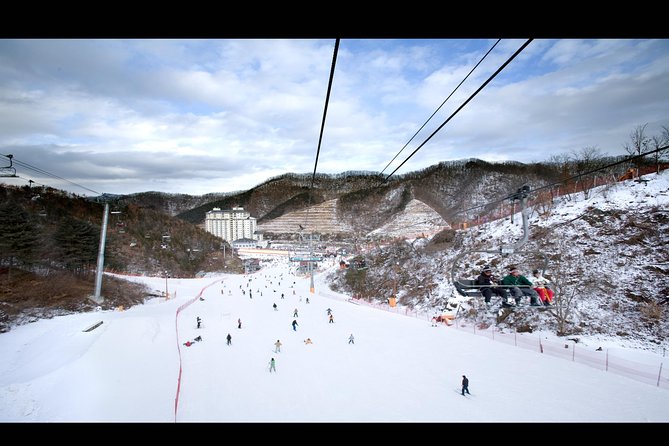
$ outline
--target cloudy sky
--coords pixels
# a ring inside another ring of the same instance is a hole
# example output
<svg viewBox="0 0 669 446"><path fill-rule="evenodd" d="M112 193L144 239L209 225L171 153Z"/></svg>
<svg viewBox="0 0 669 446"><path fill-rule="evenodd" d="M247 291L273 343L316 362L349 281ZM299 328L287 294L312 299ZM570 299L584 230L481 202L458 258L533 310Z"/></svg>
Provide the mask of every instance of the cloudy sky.
<svg viewBox="0 0 669 446"><path fill-rule="evenodd" d="M151 190L197 194L246 190L273 176L289 172L312 173L335 40L0 40L0 153L100 192L124 194ZM635 125L648 123L648 134L657 134L669 121L669 40L535 40L397 173L407 173L442 161L474 157L491 161L539 161L594 145L607 155L625 154L623 147ZM342 40L340 46L317 172L336 173L352 170L381 171L496 40ZM385 173L392 170L525 42L504 39ZM91 192L18 166L19 179L2 178L6 184L26 185L28 180L85 195L95 195Z"/></svg>

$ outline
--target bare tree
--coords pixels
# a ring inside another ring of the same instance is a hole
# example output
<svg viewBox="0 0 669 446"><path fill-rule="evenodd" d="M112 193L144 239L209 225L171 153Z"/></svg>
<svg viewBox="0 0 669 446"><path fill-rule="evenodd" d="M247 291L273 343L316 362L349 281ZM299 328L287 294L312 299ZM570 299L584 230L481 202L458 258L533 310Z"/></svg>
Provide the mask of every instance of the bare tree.
<svg viewBox="0 0 669 446"><path fill-rule="evenodd" d="M558 173L559 177L562 182L562 191L568 190L568 180L572 175L571 168L571 164L569 156L565 154L561 154L559 155L552 155L549 159L549 163L554 165ZM551 189L551 199L553 199L561 194L559 188L555 190ZM565 196L568 202L572 199L568 193ZM554 191L555 195L553 196Z"/></svg>
<svg viewBox="0 0 669 446"><path fill-rule="evenodd" d="M593 173L588 174L587 172L594 170L602 166L602 162L603 156L600 150L594 146L589 146L581 149L581 150L572 152L572 160L575 171L578 176L578 181L583 192L585 199L588 199L590 190L595 186L595 177Z"/></svg>
<svg viewBox="0 0 669 446"><path fill-rule="evenodd" d="M551 270L552 288L555 294L553 305L549 313L555 318L557 325L556 335L561 336L570 334L570 328L573 324L572 318L575 312L575 305L579 288L581 284L577 276L572 271L574 264L577 260L574 255L570 250L567 242L563 239L556 239L554 247L557 260L552 263Z"/></svg>
<svg viewBox="0 0 669 446"><path fill-rule="evenodd" d="M656 173L660 173L660 162L663 156L669 149L659 150L658 151L661 147L669 145L669 127L663 125L661 134L652 137L650 142L651 150L658 150L653 155L654 163L656 166Z"/></svg>
<svg viewBox="0 0 669 446"><path fill-rule="evenodd" d="M624 144L624 148L629 155L640 155L646 151L651 140L646 134L645 132L647 124L639 125L630 133L630 142ZM636 166L636 177L639 177L639 166L641 162L641 158L632 164Z"/></svg>

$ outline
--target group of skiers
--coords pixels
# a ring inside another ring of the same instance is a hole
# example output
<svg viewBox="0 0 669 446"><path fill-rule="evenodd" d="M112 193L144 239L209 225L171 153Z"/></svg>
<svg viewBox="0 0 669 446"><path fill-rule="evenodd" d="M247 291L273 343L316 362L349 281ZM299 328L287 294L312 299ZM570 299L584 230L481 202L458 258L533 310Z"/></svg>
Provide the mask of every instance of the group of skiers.
<svg viewBox="0 0 669 446"><path fill-rule="evenodd" d="M484 298L486 305L490 305L492 294L496 294L502 298L502 307L513 307L512 298L518 306L523 296L530 297L530 306L548 306L552 305L554 293L549 287L550 281L542 276L540 270L537 269L533 270L533 282L520 274L520 270L515 266L509 267L509 273L500 280L495 277L490 266L485 266L475 281L475 285L481 286L480 291Z"/></svg>
<svg viewBox="0 0 669 446"><path fill-rule="evenodd" d="M297 331L298 324L297 319L299 314L298 312L298 308L295 308L293 314L294 319L291 324L294 331ZM268 365L269 372L276 372L276 361L273 356ZM281 346L283 345L278 338L274 344L274 353L281 353ZM334 323L334 319L332 313L332 309L328 307L327 314L329 323ZM192 341L188 341L183 345L190 346L195 342L202 341L202 337L200 335ZM202 320L198 315L196 318L196 326L199 330L202 326ZM232 346L232 337L229 332L226 337L226 342L228 346ZM348 339L348 344L354 344L354 335L351 333ZM304 340L304 344L307 345L314 344L310 337ZM237 323L237 328L242 329L242 323L241 318L238 318ZM279 311L278 306L275 301L272 306L275 311ZM242 291L242 296L246 294L241 284L240 288ZM251 279L249 279L249 283L246 284L247 288L251 286ZM281 299L285 299L285 294L281 293ZM306 298L306 303L309 304L309 298ZM251 295L251 290L249 290L249 295ZM295 291L293 291L293 295L296 295ZM303 300L300 296L300 302ZM273 284L271 280L269 284ZM223 290L221 290L221 294L223 294ZM223 286L225 289L225 284Z"/></svg>

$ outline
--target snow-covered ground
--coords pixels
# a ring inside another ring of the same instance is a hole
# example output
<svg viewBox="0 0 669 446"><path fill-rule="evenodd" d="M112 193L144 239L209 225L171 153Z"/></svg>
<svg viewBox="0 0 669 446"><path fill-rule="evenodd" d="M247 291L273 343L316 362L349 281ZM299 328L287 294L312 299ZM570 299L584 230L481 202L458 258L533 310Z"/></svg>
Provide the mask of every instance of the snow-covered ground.
<svg viewBox="0 0 669 446"><path fill-rule="evenodd" d="M443 326L434 328L427 322L309 293L309 280L293 276L288 262L283 259L249 276L224 275L199 279L170 279L168 288L178 296L172 300L157 299L127 310L70 315L19 326L0 336L0 421L174 421L180 344L183 367L176 421L669 421L669 391L580 364L515 347ZM176 339L175 315L178 307L193 298L204 288L202 298L183 310L177 319L180 339ZM164 289L164 279L134 278L158 290ZM460 396L461 375L469 377L471 396ZM105 323L89 333L81 331L101 319ZM200 335L204 340L187 347L181 344ZM268 362L275 357L277 373L268 372ZM330 324L325 310L332 308L335 322ZM277 338L283 345L279 354L273 351ZM202 317L203 327L196 329L196 316ZM230 332L233 344L227 347L225 337ZM347 343L350 333L355 335L355 345ZM298 322L297 332L290 325L295 318ZM303 344L308 336L314 344ZM296 307L300 316L292 317Z"/></svg>

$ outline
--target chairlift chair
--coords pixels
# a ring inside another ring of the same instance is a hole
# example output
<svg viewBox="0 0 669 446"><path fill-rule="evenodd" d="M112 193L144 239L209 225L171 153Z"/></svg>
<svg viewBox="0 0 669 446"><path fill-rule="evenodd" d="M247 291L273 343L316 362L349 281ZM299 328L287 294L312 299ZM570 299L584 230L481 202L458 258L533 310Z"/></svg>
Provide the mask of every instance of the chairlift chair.
<svg viewBox="0 0 669 446"><path fill-rule="evenodd" d="M451 280L456 289L459 294L465 297L481 297L480 288L489 287L486 285L474 285L475 280L461 278L456 273L458 266L458 262L470 255L476 253L492 254L506 259L510 256L520 256L526 259L531 258L539 259L540 266L535 268L540 270L543 274L548 264L548 258L543 252L534 250L521 250L529 238L529 232L528 219L526 211L527 205L527 200L530 190L529 186L523 186L508 197L511 201L521 200L521 212L523 227L523 237L513 245L503 245L494 250L470 250L464 251L457 255L452 264L451 271ZM497 286L507 288L512 288L512 286L502 285ZM491 263L489 259L486 263Z"/></svg>

